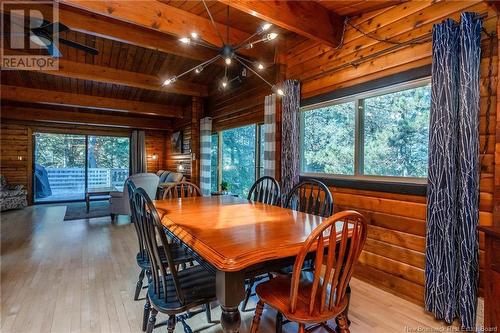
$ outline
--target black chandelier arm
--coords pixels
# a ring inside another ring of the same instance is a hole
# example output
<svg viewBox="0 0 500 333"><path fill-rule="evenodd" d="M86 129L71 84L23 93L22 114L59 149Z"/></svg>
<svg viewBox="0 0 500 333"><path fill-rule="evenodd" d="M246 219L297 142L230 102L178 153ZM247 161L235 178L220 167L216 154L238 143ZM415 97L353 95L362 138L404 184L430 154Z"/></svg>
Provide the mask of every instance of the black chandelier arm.
<svg viewBox="0 0 500 333"><path fill-rule="evenodd" d="M249 42L250 40L259 35L263 33L264 31L260 29L258 31L254 33L238 44L233 48L236 50L246 45L253 44L253 42ZM248 42L250 43L247 43Z"/></svg>
<svg viewBox="0 0 500 333"><path fill-rule="evenodd" d="M246 68L249 70L262 80L268 85L272 88L275 86L272 84L263 77L249 66L242 61L240 56L237 55L236 58L236 60Z"/></svg>
<svg viewBox="0 0 500 333"><path fill-rule="evenodd" d="M190 43L196 45L211 49L211 50L220 51L220 47L218 47L200 38L197 40L190 40Z"/></svg>
<svg viewBox="0 0 500 333"><path fill-rule="evenodd" d="M186 71L180 74L175 76L175 79L178 79L201 67L202 69L207 66L211 64L217 60L222 56L218 55L217 55L212 58L202 63L197 65Z"/></svg>
<svg viewBox="0 0 500 333"><path fill-rule="evenodd" d="M224 40L220 32L217 28L217 26L207 5L205 1L206 0L202 0L204 6L208 14L215 31L220 39L223 46L225 44Z"/></svg>

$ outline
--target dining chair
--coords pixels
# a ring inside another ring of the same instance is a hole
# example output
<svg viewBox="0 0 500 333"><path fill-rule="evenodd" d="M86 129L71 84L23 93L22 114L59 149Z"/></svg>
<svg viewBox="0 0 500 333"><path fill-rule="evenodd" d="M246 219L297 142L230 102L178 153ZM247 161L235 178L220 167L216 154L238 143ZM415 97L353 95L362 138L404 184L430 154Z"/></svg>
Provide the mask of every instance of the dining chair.
<svg viewBox="0 0 500 333"><path fill-rule="evenodd" d="M150 263L142 229L142 224L138 222L137 210L134 201L134 194L136 187L132 180L127 180L125 186L127 188L131 214L131 221L135 229L138 242L138 251L136 258L137 265L140 267L140 271L134 295L134 301L139 299L140 292L143 286L143 281L146 274L149 282L151 274ZM175 244L172 244L172 253L175 265L184 265L193 262L194 258L188 255L182 248ZM166 257L162 255L162 259L166 265L167 264ZM145 323L143 323L144 329L145 327Z"/></svg>
<svg viewBox="0 0 500 333"><path fill-rule="evenodd" d="M279 201L280 194L280 187L277 181L273 177L267 176L263 176L256 181L252 186L249 192L247 199L250 200L267 204L272 205L277 205Z"/></svg>
<svg viewBox="0 0 500 333"><path fill-rule="evenodd" d="M191 328L185 323L185 319L189 318L193 313L176 316L201 305L205 305L207 320L211 322L210 309L209 303L216 299L215 284L215 274L207 270L201 265L195 265L179 270L174 259L174 252L170 243L167 238L157 211L146 192L139 187L134 193L134 204L137 210L137 219L141 225L151 265L151 280L149 284L144 312L144 317L149 316L146 332L151 333L156 322L156 316L158 312L168 314L167 332L173 333L178 318L183 322L185 332L190 332ZM161 259L164 255L166 259L166 263Z"/></svg>
<svg viewBox="0 0 500 333"><path fill-rule="evenodd" d="M284 205L285 208L289 208L293 210L324 217L329 217L333 212L333 199L330 191L326 185L320 181L313 179L305 180L294 186L287 196Z"/></svg>
<svg viewBox="0 0 500 333"><path fill-rule="evenodd" d="M263 176L254 183L250 189L247 199L253 201L271 205L277 205L279 201L281 193L279 183L273 177L267 176ZM251 278L246 281L247 286L245 292L245 297L241 307L241 311L245 311L249 300L252 295L253 297L252 290L255 284L255 283L267 277L271 278L270 274L267 274L252 278Z"/></svg>
<svg viewBox="0 0 500 333"><path fill-rule="evenodd" d="M182 198L201 196L201 191L199 187L194 184L190 182L185 181L181 181L171 185L167 187L163 190L163 199Z"/></svg>
<svg viewBox="0 0 500 333"><path fill-rule="evenodd" d="M256 292L259 298L251 328L251 333L257 332L264 306L266 304L281 313L289 320L299 323L299 332L306 332L305 324L314 324L314 328L327 325L328 320L335 318L339 333L349 333L349 322L345 312L349 302L349 298L346 292L353 270L365 243L367 232L367 224L365 219L360 213L353 211L343 211L336 214L327 219L314 229L304 243L295 260L292 276L279 276L256 286ZM306 258L313 250L315 254L315 260L314 271L306 272L302 270Z"/></svg>

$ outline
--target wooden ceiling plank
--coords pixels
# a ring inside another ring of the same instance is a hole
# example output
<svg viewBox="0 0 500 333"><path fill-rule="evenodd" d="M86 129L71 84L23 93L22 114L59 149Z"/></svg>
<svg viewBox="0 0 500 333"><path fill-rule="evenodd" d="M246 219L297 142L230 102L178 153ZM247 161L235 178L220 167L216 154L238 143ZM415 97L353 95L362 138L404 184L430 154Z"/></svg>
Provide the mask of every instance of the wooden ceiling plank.
<svg viewBox="0 0 500 333"><path fill-rule="evenodd" d="M79 124L110 127L133 128L163 130L171 130L171 121L167 119L159 119L143 118L120 116L105 114L101 114L60 110L43 109L23 107L3 106L1 117L4 119L9 119L27 121L50 122L58 123Z"/></svg>
<svg viewBox="0 0 500 333"><path fill-rule="evenodd" d="M128 71L107 67L74 62L62 59L59 59L59 70L55 71L54 70L40 71L49 75L108 83L149 90L193 96L199 96L203 97L208 96L208 89L206 86L182 80L177 80L175 84L166 86L162 86L162 82L159 77L136 72Z"/></svg>
<svg viewBox="0 0 500 333"><path fill-rule="evenodd" d="M231 0L219 0L219 1L239 10L276 25L287 30L294 32L305 37L313 39L330 46L335 47L339 45L342 37L344 19L335 13L328 10L317 3L312 1L292 1L274 0L266 1L244 0L233 1Z"/></svg>
<svg viewBox="0 0 500 333"><path fill-rule="evenodd" d="M1 85L1 96L2 100L9 100L13 101L54 105L61 105L85 108L98 109L152 115L168 117L174 117L181 118L183 115L183 108L178 106L172 106L128 100L77 94L50 90L46 90L6 85Z"/></svg>
<svg viewBox="0 0 500 333"><path fill-rule="evenodd" d="M61 3L95 14L110 17L110 18L146 28L151 29L178 37L189 37L191 32L195 31L208 42L220 46L223 44L215 30L210 20L181 9L153 0L131 1L76 0L61 0ZM231 27L229 44L237 44L248 37L249 33ZM241 53L248 56L258 56L262 55L262 50L247 49L249 50L241 50ZM217 27L222 35L226 30L226 25L217 23ZM182 48L178 42L177 43L177 48ZM197 48L195 47L189 47L189 50Z"/></svg>

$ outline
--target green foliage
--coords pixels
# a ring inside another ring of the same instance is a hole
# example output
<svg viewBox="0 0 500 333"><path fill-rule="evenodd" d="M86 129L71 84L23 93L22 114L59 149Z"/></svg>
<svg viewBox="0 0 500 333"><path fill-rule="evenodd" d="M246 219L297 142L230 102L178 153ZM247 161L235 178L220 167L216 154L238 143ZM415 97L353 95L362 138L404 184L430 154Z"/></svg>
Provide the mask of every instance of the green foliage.
<svg viewBox="0 0 500 333"><path fill-rule="evenodd" d="M371 175L409 177L427 177L427 171L430 98L430 85L393 93L364 99L364 174ZM304 127L302 139L303 157L303 172L324 173L350 175L354 175L355 113L355 102L349 102L304 112Z"/></svg>

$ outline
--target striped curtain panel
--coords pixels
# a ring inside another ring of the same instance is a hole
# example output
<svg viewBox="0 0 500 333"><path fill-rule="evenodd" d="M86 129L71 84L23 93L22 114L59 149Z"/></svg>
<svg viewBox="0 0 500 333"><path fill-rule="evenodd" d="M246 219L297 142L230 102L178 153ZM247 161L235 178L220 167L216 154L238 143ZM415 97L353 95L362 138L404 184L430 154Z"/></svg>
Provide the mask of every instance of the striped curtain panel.
<svg viewBox="0 0 500 333"><path fill-rule="evenodd" d="M436 318L451 323L455 318L459 317L463 329L474 329L476 317L478 272L478 234L477 230L479 211L479 89L480 43L482 22L475 19L476 15L472 13L463 13L459 24L449 19L433 27L432 92L430 130L427 211L425 305L427 310L433 312Z"/></svg>
<svg viewBox="0 0 500 333"><path fill-rule="evenodd" d="M276 177L275 171L276 165L275 158L276 142L275 144L276 128L276 94L272 94L265 97L264 118L264 159L263 157L264 174L265 176Z"/></svg>
<svg viewBox="0 0 500 333"><path fill-rule="evenodd" d="M284 95L282 98L282 132L281 165L282 197L282 203L290 191L299 181L300 166L299 161L300 150L299 146L300 124L299 112L300 104L300 82L296 80L286 80L283 87Z"/></svg>
<svg viewBox="0 0 500 333"><path fill-rule="evenodd" d="M212 118L207 117L200 119L200 188L203 196L211 196L211 140L212 122Z"/></svg>

